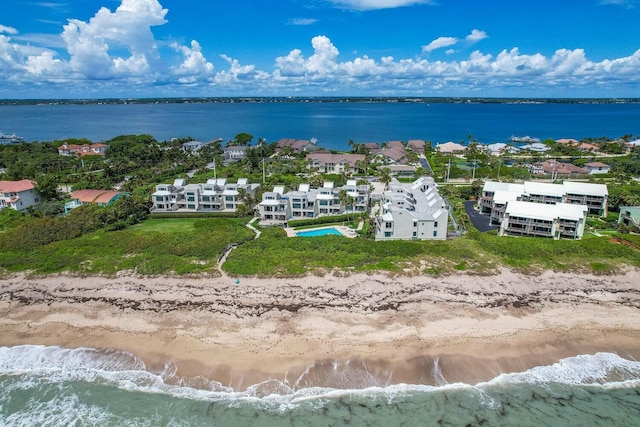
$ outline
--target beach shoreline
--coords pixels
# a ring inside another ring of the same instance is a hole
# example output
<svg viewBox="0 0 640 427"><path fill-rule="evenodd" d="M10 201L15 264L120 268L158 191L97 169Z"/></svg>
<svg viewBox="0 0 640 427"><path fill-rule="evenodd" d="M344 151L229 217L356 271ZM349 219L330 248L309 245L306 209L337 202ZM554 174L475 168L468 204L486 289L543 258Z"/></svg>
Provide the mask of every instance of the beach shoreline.
<svg viewBox="0 0 640 427"><path fill-rule="evenodd" d="M153 372L175 371L174 379L203 377L238 391L272 379L293 389L308 387L361 388L405 383L435 385L458 382L473 383L488 381L501 373L522 371L573 356L607 351L628 359L640 359L640 271L633 270L614 276L546 272L533 277L505 270L494 276L455 275L446 277L366 275L332 275L297 278L240 278L238 283L229 277L80 277L64 275L29 277L21 273L0 279L0 346L38 345L108 349L130 352L143 360Z"/></svg>

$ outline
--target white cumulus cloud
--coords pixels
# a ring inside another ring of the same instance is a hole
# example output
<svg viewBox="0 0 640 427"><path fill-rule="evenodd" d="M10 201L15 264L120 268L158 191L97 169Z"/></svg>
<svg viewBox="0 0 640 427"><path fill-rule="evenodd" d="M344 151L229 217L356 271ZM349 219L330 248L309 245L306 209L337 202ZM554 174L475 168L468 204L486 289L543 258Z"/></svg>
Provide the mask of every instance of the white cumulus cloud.
<svg viewBox="0 0 640 427"><path fill-rule="evenodd" d="M459 40L455 37L439 37L428 44L422 47L422 52L430 52L441 48L448 47L457 44Z"/></svg>
<svg viewBox="0 0 640 427"><path fill-rule="evenodd" d="M129 74L139 75L156 71L151 68L160 61L156 42L149 27L166 24L167 9L163 9L158 0L122 0L121 5L113 12L103 6L88 22L75 19L70 19L62 34L67 50L71 57L70 66L90 78L107 78ZM118 53L112 56L113 51Z"/></svg>
<svg viewBox="0 0 640 427"><path fill-rule="evenodd" d="M0 33L4 33L14 35L18 33L17 29L7 26L0 24Z"/></svg>
<svg viewBox="0 0 640 427"><path fill-rule="evenodd" d="M183 54L184 60L180 65L173 67L173 71L176 75L185 76L207 76L213 73L214 67L212 63L207 61L202 52L201 46L197 41L193 40L191 43L191 47L184 46L174 43L171 45L173 49Z"/></svg>
<svg viewBox="0 0 640 427"><path fill-rule="evenodd" d="M489 37L485 31L482 31L477 29L473 29L471 33L465 37L465 40L469 42L476 42L485 39Z"/></svg>

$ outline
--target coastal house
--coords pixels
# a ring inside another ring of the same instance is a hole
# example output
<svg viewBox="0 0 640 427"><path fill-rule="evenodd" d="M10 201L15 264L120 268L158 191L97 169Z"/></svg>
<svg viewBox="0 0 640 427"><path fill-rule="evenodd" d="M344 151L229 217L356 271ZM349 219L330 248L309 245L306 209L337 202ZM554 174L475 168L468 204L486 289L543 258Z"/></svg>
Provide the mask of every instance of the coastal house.
<svg viewBox="0 0 640 427"><path fill-rule="evenodd" d="M519 147L520 150L526 150L537 153L543 153L551 150L551 148L541 142L532 142L534 143L524 145Z"/></svg>
<svg viewBox="0 0 640 427"><path fill-rule="evenodd" d="M356 180L348 180L344 187L335 187L333 182L325 181L320 188L313 188L307 183L300 184L298 189L286 192L283 186L276 186L273 191L263 193L262 200L258 206L260 218L260 225L284 225L291 219L313 218L343 214L349 212L367 212L369 207L369 185L358 185ZM348 197L343 205L343 195Z"/></svg>
<svg viewBox="0 0 640 427"><path fill-rule="evenodd" d="M406 148L418 154L423 154L425 150L426 144L427 143L423 140L410 140L407 142L407 146Z"/></svg>
<svg viewBox="0 0 640 427"><path fill-rule="evenodd" d="M541 169L543 174L551 175L551 179L555 179L557 177L565 177L575 175L585 175L589 174L589 169L579 167L569 163L565 163L559 162L553 159L549 159L542 162L535 163L535 167L536 166Z"/></svg>
<svg viewBox="0 0 640 427"><path fill-rule="evenodd" d="M354 144L354 148L361 147L368 151L371 154L375 154L381 150L381 148L377 142L368 142L366 143L356 143Z"/></svg>
<svg viewBox="0 0 640 427"><path fill-rule="evenodd" d="M404 144L400 141L391 141L382 146L384 147L375 153L375 157L380 161L385 164L405 164L407 161L407 153L405 149Z"/></svg>
<svg viewBox="0 0 640 427"><path fill-rule="evenodd" d="M621 224L627 227L633 228L636 232L640 232L640 206L621 206L618 220L618 224Z"/></svg>
<svg viewBox="0 0 640 427"><path fill-rule="evenodd" d="M610 166L607 164L600 162L591 162L584 165L589 174L593 175L598 174L608 174L610 170Z"/></svg>
<svg viewBox="0 0 640 427"><path fill-rule="evenodd" d="M158 184L152 196L152 213L159 212L235 212L240 204L244 204L244 195L255 197L259 184L251 183L245 178L239 178L236 183L231 183L220 177L219 179L210 179L205 183L186 184L185 179L176 179L173 184Z"/></svg>
<svg viewBox="0 0 640 427"><path fill-rule="evenodd" d="M246 155L246 151L252 147L246 146L228 146L223 148L223 155L224 163L226 164L234 162L238 162L244 159Z"/></svg>
<svg viewBox="0 0 640 427"><path fill-rule="evenodd" d="M597 145L586 143L580 143L582 144L578 145L578 149L581 151L588 152L594 152L599 150L599 148Z"/></svg>
<svg viewBox="0 0 640 427"><path fill-rule="evenodd" d="M0 209L9 208L19 211L24 211L31 206L37 206L40 202L40 196L35 187L35 182L27 179L16 181L0 181Z"/></svg>
<svg viewBox="0 0 640 427"><path fill-rule="evenodd" d="M408 184L403 184L393 179L384 195L380 212L376 219L376 240L445 240L447 236L448 218L448 212L444 200L438 193L436 184L432 177L422 177L412 183Z"/></svg>
<svg viewBox="0 0 640 427"><path fill-rule="evenodd" d="M450 154L450 155L463 153L465 150L465 146L454 142L449 141L445 143L436 145L436 150L443 154Z"/></svg>
<svg viewBox="0 0 640 427"><path fill-rule="evenodd" d="M626 142L626 145L628 149L633 149L640 146L640 139L636 139L636 140Z"/></svg>
<svg viewBox="0 0 640 427"><path fill-rule="evenodd" d="M307 153L306 160L308 169L315 169L322 173L338 174L356 169L358 162L364 162L366 157L364 154L358 154L334 153L323 151L321 152Z"/></svg>
<svg viewBox="0 0 640 427"><path fill-rule="evenodd" d="M204 142L198 141L188 141L190 142L183 143L182 146L182 150L186 152L197 153L205 144Z"/></svg>
<svg viewBox="0 0 640 427"><path fill-rule="evenodd" d="M301 140L290 138L284 138L279 140L276 144L276 153L279 153L284 147L289 147L292 153L310 152L319 150L319 147L317 145L317 140L313 138L309 140Z"/></svg>
<svg viewBox="0 0 640 427"><path fill-rule="evenodd" d="M100 206L108 206L120 198L130 194L125 192L120 192L112 190L103 190L86 189L82 190L73 191L70 196L71 200L65 204L65 214L69 214L70 211L80 206L88 204L92 204Z"/></svg>
<svg viewBox="0 0 640 427"><path fill-rule="evenodd" d="M488 154L495 156L500 156L504 154L504 153L515 154L520 150L512 145L509 145L505 143L494 143L484 146L484 151Z"/></svg>
<svg viewBox="0 0 640 427"><path fill-rule="evenodd" d="M99 143L93 144L84 144L80 145L76 144L69 144L65 143L57 148L59 155L69 156L73 155L78 156L88 156L95 155L104 156L109 145Z"/></svg>
<svg viewBox="0 0 640 427"><path fill-rule="evenodd" d="M557 139L555 142L562 145L575 146L579 145L580 144L578 140L570 138L560 138L562 139Z"/></svg>

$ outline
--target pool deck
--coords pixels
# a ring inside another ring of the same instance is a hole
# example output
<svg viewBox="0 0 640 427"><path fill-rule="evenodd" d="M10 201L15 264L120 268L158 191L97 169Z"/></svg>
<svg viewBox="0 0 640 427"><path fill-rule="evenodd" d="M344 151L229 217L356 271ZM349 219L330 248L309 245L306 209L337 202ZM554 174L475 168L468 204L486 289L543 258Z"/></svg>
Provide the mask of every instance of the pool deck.
<svg viewBox="0 0 640 427"><path fill-rule="evenodd" d="M329 225L331 226L326 226L311 228L307 228L298 231L309 231L333 228L339 231L342 236L349 238L354 238L358 236L357 232L351 228L344 226ZM284 229L288 237L297 237L294 228L289 227L285 227Z"/></svg>

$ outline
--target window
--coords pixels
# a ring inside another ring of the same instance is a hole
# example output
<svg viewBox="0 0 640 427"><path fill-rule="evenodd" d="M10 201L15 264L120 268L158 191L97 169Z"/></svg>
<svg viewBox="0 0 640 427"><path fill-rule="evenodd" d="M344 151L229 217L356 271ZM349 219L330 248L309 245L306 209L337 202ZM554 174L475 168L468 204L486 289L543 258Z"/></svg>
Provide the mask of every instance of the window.
<svg viewBox="0 0 640 427"><path fill-rule="evenodd" d="M412 234L412 237L417 237L417 232L414 231Z"/></svg>
<svg viewBox="0 0 640 427"><path fill-rule="evenodd" d="M385 222L385 227L388 228L393 228L393 223L391 222Z"/></svg>
<svg viewBox="0 0 640 427"><path fill-rule="evenodd" d="M195 200L195 197L191 196L190 195L187 199L187 201L192 202L196 201Z"/></svg>
<svg viewBox="0 0 640 427"><path fill-rule="evenodd" d="M226 204L225 207L227 209L234 209L234 205L232 204Z"/></svg>
<svg viewBox="0 0 640 427"><path fill-rule="evenodd" d="M438 232L439 231L435 230L433 232L433 237L437 237Z"/></svg>
<svg viewBox="0 0 640 427"><path fill-rule="evenodd" d="M438 223L436 220L434 223L434 228L437 228L438 227Z"/></svg>
<svg viewBox="0 0 640 427"><path fill-rule="evenodd" d="M195 209L195 205L193 204L188 204L187 207L189 209Z"/></svg>
<svg viewBox="0 0 640 427"><path fill-rule="evenodd" d="M392 237L392 232L385 232L384 235L386 237Z"/></svg>

